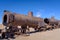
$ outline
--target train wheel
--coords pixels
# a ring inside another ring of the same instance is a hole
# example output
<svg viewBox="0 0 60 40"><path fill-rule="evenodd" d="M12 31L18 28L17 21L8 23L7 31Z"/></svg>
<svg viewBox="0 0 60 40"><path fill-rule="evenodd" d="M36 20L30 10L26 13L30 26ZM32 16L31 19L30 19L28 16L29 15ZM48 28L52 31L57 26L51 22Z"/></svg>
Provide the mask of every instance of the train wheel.
<svg viewBox="0 0 60 40"><path fill-rule="evenodd" d="M51 30L51 28L46 28L46 30Z"/></svg>
<svg viewBox="0 0 60 40"><path fill-rule="evenodd" d="M21 28L22 28L21 32L24 34L26 34L27 25L22 25Z"/></svg>
<svg viewBox="0 0 60 40"><path fill-rule="evenodd" d="M5 32L2 33L2 38L5 38Z"/></svg>
<svg viewBox="0 0 60 40"><path fill-rule="evenodd" d="M34 28L35 32L37 29L38 28Z"/></svg>

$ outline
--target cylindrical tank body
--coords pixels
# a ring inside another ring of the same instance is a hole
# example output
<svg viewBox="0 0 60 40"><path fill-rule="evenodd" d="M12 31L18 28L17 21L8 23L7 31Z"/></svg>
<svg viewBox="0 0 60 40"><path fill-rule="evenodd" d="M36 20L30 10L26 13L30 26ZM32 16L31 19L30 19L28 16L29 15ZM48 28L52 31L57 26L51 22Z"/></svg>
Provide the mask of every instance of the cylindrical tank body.
<svg viewBox="0 0 60 40"><path fill-rule="evenodd" d="M10 26L8 25L18 26L25 25L23 24L30 26L34 26L32 27L38 26L38 23L44 20L41 19L43 18L33 17L32 15L32 17L25 15L18 14L14 14L7 12L9 13L4 12L7 14L4 14L3 19L3 25L4 25L8 26L6 25Z"/></svg>

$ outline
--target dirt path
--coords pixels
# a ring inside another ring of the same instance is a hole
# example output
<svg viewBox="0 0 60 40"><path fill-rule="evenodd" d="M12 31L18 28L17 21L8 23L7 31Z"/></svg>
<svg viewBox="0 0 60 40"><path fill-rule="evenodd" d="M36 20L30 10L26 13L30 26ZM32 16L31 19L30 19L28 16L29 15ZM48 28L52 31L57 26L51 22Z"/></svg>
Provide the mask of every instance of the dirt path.
<svg viewBox="0 0 60 40"><path fill-rule="evenodd" d="M39 32L30 34L30 36L21 36L23 35L18 36L15 40L60 40L60 29L54 29L54 30L42 32Z"/></svg>

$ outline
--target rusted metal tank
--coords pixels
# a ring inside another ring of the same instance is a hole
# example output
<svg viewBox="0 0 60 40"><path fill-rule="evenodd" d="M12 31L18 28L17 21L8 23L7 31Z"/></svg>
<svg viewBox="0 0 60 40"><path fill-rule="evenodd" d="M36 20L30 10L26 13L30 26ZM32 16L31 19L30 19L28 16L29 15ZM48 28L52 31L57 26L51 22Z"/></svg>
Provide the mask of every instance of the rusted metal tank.
<svg viewBox="0 0 60 40"><path fill-rule="evenodd" d="M13 25L13 26L20 26L25 24L31 27L35 27L35 26L38 26L38 23L43 21L43 20L42 18L36 17L33 16L32 12L29 12L30 15L22 15L22 14L11 13L11 12L4 10L4 16L3 16L3 25L5 25L5 26ZM30 13L31 13L31 14ZM31 14L32 14L32 15Z"/></svg>

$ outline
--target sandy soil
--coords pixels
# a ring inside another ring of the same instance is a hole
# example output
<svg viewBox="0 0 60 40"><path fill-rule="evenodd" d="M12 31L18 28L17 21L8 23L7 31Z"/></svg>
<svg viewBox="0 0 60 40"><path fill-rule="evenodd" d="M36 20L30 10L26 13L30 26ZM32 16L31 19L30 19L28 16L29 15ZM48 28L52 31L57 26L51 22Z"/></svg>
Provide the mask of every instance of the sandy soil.
<svg viewBox="0 0 60 40"><path fill-rule="evenodd" d="M30 36L26 36L22 35L16 36L17 37L13 40L60 40L60 29L53 29L55 30L41 32L31 33ZM32 28L30 31L34 31ZM1 25L0 28L2 27Z"/></svg>
<svg viewBox="0 0 60 40"><path fill-rule="evenodd" d="M0 29L4 29L4 27L1 23L0 25Z"/></svg>
<svg viewBox="0 0 60 40"><path fill-rule="evenodd" d="M60 29L54 29L54 30L42 32L31 33L30 36L23 36L21 35L15 38L17 39L14 40L60 40Z"/></svg>

